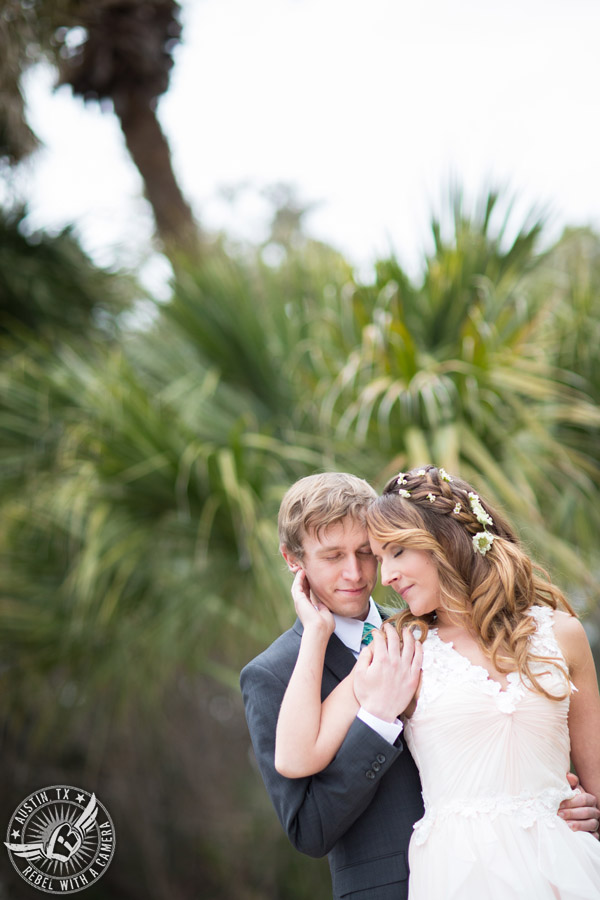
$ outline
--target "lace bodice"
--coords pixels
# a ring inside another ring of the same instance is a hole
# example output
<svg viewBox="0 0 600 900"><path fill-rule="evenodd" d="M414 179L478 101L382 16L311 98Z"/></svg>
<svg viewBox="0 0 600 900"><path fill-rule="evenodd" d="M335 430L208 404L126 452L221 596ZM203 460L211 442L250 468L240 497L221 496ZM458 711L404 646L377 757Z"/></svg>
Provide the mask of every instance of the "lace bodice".
<svg viewBox="0 0 600 900"><path fill-rule="evenodd" d="M421 712L443 692L449 682L475 685L486 694L494 698L499 709L506 713L514 712L515 706L527 693L528 683L521 680L519 672L512 672L507 675L508 686L503 689L500 683L492 678L484 667L475 664L454 649L453 643L443 641L439 638L438 629L430 629L424 646L423 677L417 709ZM528 612L537 622L536 632L529 638L532 654L557 660L565 676L561 675L556 665L535 662L532 667L535 673L548 673L548 677L542 679L550 690L555 690L557 694L563 694L567 683L568 672L564 658L553 633L553 610L548 607L534 606Z"/></svg>
<svg viewBox="0 0 600 900"><path fill-rule="evenodd" d="M455 650L452 644L441 640L436 629L431 629L424 644L423 671L420 695L414 715L406 723L406 738L421 775L426 814L417 825L414 840L424 842L435 823L451 816L510 815L526 828L541 817L554 818L560 801L573 794L565 778L569 767L569 738L567 722L569 699L552 700L532 690L528 681L515 672L508 675L506 689L490 677L486 669L471 662ZM533 663L532 668L546 689L558 696L565 693L568 677L566 665L553 631L553 609L535 606L529 612L536 622L536 630L530 638L531 653L557 661L557 665L542 661Z"/></svg>

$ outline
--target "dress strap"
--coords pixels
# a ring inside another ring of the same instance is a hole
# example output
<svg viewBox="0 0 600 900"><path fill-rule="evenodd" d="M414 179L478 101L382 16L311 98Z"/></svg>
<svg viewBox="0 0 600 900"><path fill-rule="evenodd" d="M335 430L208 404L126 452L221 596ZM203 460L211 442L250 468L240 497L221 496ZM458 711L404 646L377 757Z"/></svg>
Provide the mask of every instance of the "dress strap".
<svg viewBox="0 0 600 900"><path fill-rule="evenodd" d="M529 637L533 652L538 655L564 659L562 652L554 634L554 610L550 607L534 605L527 610L528 615L532 617L536 624L536 631Z"/></svg>
<svg viewBox="0 0 600 900"><path fill-rule="evenodd" d="M557 660L558 666L564 673L572 690L578 690L568 678L568 666L554 632L554 611L551 607L534 605L527 612L536 621L536 630L529 639L532 652L538 656ZM544 663L536 663L536 668L543 672Z"/></svg>

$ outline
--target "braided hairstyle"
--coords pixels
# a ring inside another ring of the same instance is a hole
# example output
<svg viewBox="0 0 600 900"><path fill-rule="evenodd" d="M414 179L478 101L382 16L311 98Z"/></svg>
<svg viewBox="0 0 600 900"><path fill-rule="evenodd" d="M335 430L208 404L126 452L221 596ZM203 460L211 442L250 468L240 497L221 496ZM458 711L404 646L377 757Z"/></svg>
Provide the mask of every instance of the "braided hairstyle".
<svg viewBox="0 0 600 900"><path fill-rule="evenodd" d="M387 483L382 494L367 509L367 526L370 534L379 541L430 552L437 566L441 592L440 603L453 622L468 630L499 672L506 673L516 670L530 681L534 690L553 699L563 699L570 690L560 697L545 690L531 667L532 661L555 665L564 675L564 669L553 659L530 654L529 639L536 629L535 620L526 612L534 605L542 605L576 614L560 590L551 582L546 572L532 562L521 546L516 533L501 514L478 496L467 482L447 474L444 470L429 465L396 476ZM435 618L435 612L417 618L406 608L389 620L401 634L403 626L419 625L422 641Z"/></svg>

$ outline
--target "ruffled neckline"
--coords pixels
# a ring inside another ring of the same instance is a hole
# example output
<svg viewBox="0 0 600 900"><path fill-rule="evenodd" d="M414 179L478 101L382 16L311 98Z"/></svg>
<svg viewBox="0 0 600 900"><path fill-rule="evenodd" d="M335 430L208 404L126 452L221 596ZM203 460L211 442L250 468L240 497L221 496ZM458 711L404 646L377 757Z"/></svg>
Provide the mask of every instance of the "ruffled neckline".
<svg viewBox="0 0 600 900"><path fill-rule="evenodd" d="M528 679L522 677L518 671L511 672L506 675L506 687L495 679L484 666L475 663L455 649L453 641L445 641L440 638L437 627L430 628L424 645L423 676L420 695L413 718L441 693L449 682L471 684L478 687L484 693L494 698L500 711L507 713L514 712L519 701L530 692ZM536 630L529 638L532 651L535 655L549 657L557 660L566 669L566 665L553 631L553 610L549 607L532 606L527 612L536 620ZM548 671L547 663L539 666L540 672Z"/></svg>

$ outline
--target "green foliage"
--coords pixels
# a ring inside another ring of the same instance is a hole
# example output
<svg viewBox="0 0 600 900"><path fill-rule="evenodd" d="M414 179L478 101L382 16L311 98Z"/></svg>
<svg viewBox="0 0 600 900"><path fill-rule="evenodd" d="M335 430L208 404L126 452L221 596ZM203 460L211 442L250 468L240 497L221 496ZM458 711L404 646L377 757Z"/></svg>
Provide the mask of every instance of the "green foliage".
<svg viewBox="0 0 600 900"><path fill-rule="evenodd" d="M26 234L26 210L21 208L10 211L0 211L0 339L10 336L26 344L35 334L53 342L66 338L75 341L78 337L86 341L113 336L118 328L118 314L129 307L140 293L132 278L124 274L116 275L93 266L76 239L71 229L66 229L54 236L41 233Z"/></svg>
<svg viewBox="0 0 600 900"><path fill-rule="evenodd" d="M596 594L599 474L597 342L599 238L590 232L569 233L543 257L536 254L542 221L515 228L506 216L494 227L500 200L491 194L471 217L455 197L449 229L433 221L434 247L416 284L394 258L378 261L373 284L358 284L345 260L328 248L308 240L288 249L278 266L268 266L259 253L215 254L200 267L179 268L170 302L157 308L154 326L144 331L120 329L113 313L129 300L130 287L88 266L65 234L35 255L10 222L0 245L7 296L27 298L29 341L5 339L0 386L0 552L5 572L0 600L0 639L4 684L0 708L10 734L26 736L29 744L52 733L55 747L75 747L101 769L108 745L120 745L132 773L156 755L168 769L170 736L184 759L186 723L199 703L222 725L206 686L200 698L189 693L198 678L235 691L239 667L292 620L288 575L277 553L276 514L282 494L294 479L320 469L361 473L379 486L398 469L432 461L466 477L514 518L537 556L583 605ZM206 779L198 783L195 759L184 772L169 773L169 784L204 807L213 802ZM213 834L201 837L206 882L217 885L228 868ZM266 879L255 870L244 876L275 895L290 876L294 857ZM128 716L153 738L148 757L126 737ZM168 849L147 896L170 896ZM97 309L116 325L111 340L98 340ZM11 260L27 260L25 289ZM160 819L160 810L148 807L148 822ZM205 753L216 752L208 737Z"/></svg>
<svg viewBox="0 0 600 900"><path fill-rule="evenodd" d="M435 245L419 285L413 285L394 258L379 262L374 285L356 285L347 264L329 249L309 241L275 268L250 255L235 259L219 253L199 269L180 271L171 302L160 308L154 328L82 351L77 341L18 350L5 361L0 429L3 436L4 546L13 559L6 584L7 609L29 611L6 627L16 678L21 677L19 643L33 640L27 622L35 615L48 666L63 666L66 679L86 673L89 699L109 672L127 666L128 646L137 646L136 675L127 679L132 693L146 687L159 692L181 665L229 679L227 665L244 661L231 647L264 642L290 618L287 578L277 556L276 515L280 498L291 481L316 469L349 469L380 483L398 468L432 460L466 476L511 513L534 548L566 584L589 591L595 548L590 536L598 526L598 457L591 453L600 418L589 394L593 366L577 374L567 335L550 355L548 337L538 346L538 335L566 332L566 308L536 286L535 241L542 229L539 221L521 229L505 247L500 233L489 233L497 198L494 194L470 220L456 198L450 237L434 222ZM86 312L96 302L95 271L82 292ZM102 648L102 664L87 670L89 648ZM38 546L44 547L42 574L31 561ZM77 281L66 281L65 296L77 293ZM50 253L48 284L51 297L54 259ZM120 685L113 702L124 701Z"/></svg>
<svg viewBox="0 0 600 900"><path fill-rule="evenodd" d="M598 492L598 454L583 454L580 441L565 441L565 434L583 432L591 443L600 423L597 405L592 401L588 372L576 377L577 359L552 352L544 333L568 331L568 307L537 287L548 262L534 254L543 223L534 219L505 244L506 216L497 232L490 234L491 219L499 197L492 194L471 219L464 216L460 196L454 198L451 237L443 238L440 223L433 222L434 253L427 257L421 285L412 284L394 258L378 263L376 283L358 292L370 317L337 377L325 391L321 422L358 447L384 448L388 456L385 473L433 460L452 471L458 471L510 512L543 561L560 572L565 582L582 580L580 551L595 552L590 536L600 524L589 498ZM590 531L586 534L565 512L580 509Z"/></svg>

